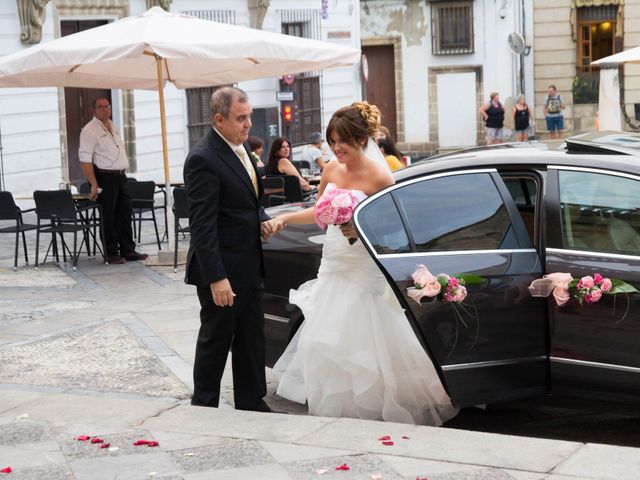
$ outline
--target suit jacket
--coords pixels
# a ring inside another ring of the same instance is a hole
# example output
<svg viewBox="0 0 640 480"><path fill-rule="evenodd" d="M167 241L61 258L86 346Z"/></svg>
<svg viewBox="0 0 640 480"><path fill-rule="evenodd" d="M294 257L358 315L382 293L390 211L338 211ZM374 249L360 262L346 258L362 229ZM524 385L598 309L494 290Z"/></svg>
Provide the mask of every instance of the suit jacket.
<svg viewBox="0 0 640 480"><path fill-rule="evenodd" d="M208 133L190 151L184 165L184 178L189 212L190 246L187 257L185 283L203 287L227 277L234 289L259 287L263 284L264 270L260 232L260 222L269 219L261 205L260 198L263 192L263 187L256 165L252 163L256 173L259 191L257 197L250 178L240 159L224 140L211 128Z"/></svg>

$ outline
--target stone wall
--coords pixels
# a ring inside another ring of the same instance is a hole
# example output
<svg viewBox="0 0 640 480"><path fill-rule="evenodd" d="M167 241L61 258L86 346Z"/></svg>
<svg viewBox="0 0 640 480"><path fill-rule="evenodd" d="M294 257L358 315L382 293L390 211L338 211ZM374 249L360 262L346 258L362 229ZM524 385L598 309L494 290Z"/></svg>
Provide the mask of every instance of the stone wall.
<svg viewBox="0 0 640 480"><path fill-rule="evenodd" d="M534 67L536 135L540 138L546 138L548 134L543 113L543 107L548 85L555 84L568 107L564 110L565 124L565 134L574 132L574 112L573 105L572 84L576 69L576 45L572 38L570 18L570 0L534 0Z"/></svg>

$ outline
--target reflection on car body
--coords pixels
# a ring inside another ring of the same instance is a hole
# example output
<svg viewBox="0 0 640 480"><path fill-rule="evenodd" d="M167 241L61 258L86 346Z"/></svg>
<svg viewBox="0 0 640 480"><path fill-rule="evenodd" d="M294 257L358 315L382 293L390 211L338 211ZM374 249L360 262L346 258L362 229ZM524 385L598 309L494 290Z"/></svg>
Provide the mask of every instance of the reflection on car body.
<svg viewBox="0 0 640 480"><path fill-rule="evenodd" d="M549 394L640 405L640 294L604 298L595 305L556 308L551 300L530 297L527 288L533 280L551 272L570 272L574 278L596 272L640 286L640 150L626 145L640 145L640 135L626 134L639 142L617 142L621 134L593 134L568 140L566 152L511 145L474 149L431 158L395 173L396 184L366 199L356 210L355 221L360 237L393 288L419 340L433 360L454 403L458 407ZM322 230L313 225L292 227L265 244L267 336L268 363L273 364L303 320L299 310L288 303L289 290L314 277L320 262ZM475 273L487 280L481 285L467 286L480 323L460 328L450 307L442 302L415 303L405 293L417 264L425 264L432 272ZM628 313L620 323L614 312L628 308Z"/></svg>

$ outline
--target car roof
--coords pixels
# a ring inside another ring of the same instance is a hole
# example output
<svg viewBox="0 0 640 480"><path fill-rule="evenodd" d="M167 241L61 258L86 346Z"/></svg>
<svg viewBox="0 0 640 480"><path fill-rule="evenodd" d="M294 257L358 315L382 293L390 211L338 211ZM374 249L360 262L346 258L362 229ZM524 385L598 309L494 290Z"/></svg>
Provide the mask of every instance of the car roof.
<svg viewBox="0 0 640 480"><path fill-rule="evenodd" d="M418 161L404 169L394 172L395 179L399 182L429 174L459 169L478 168L513 169L527 167L535 167L546 169L548 165L606 169L624 173L640 174L640 148L635 152L622 152L617 150L601 149L596 154L588 143L587 150L572 148L557 150L548 149L544 144L524 143L526 144L504 144L488 147L477 147L427 158Z"/></svg>

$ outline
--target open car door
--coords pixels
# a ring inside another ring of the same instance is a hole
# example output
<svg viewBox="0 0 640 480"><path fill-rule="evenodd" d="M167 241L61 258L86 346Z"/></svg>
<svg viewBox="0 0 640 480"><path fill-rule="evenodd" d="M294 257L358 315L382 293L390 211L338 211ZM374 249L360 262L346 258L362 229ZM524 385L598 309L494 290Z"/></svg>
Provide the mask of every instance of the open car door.
<svg viewBox="0 0 640 480"><path fill-rule="evenodd" d="M419 339L435 364L454 403L458 407L497 402L543 394L549 390L546 303L531 297L527 289L531 282L542 275L541 261L508 190L498 173L492 169L471 169L433 174L394 185L362 202L354 216L354 223L368 250L387 278ZM408 296L407 289L413 286L412 274L421 263L434 274L472 273L482 277L483 284L467 286L468 297L460 304L436 300L418 303Z"/></svg>

